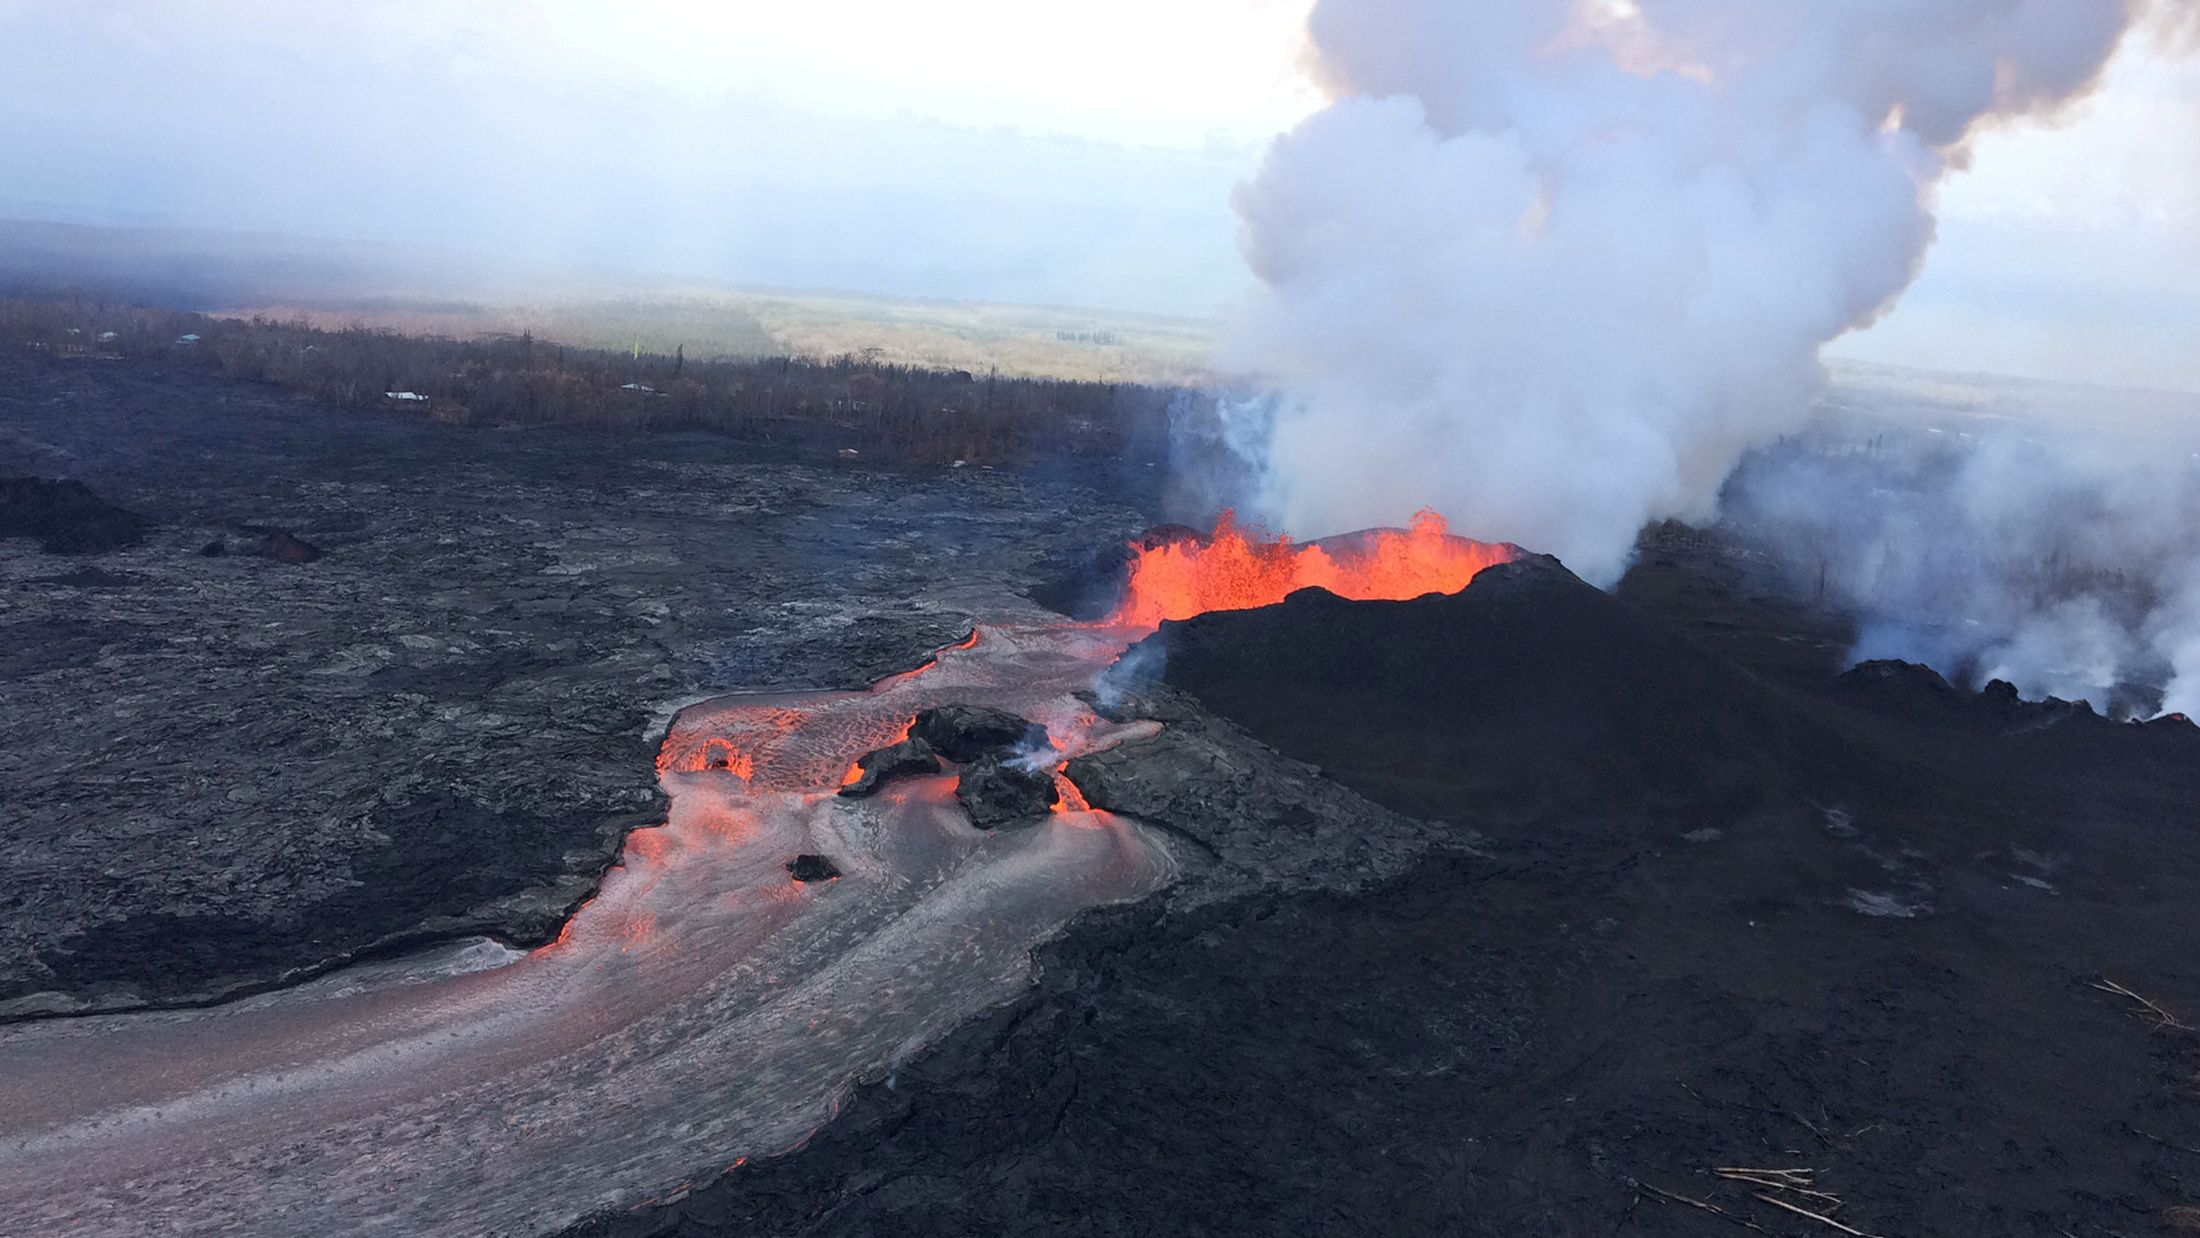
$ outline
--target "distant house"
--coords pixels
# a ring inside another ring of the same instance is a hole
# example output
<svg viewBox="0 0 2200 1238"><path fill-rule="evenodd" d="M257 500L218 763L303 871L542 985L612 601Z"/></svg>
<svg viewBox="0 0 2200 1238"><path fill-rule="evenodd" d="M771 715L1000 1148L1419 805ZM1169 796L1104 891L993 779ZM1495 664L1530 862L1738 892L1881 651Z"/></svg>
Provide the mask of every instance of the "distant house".
<svg viewBox="0 0 2200 1238"><path fill-rule="evenodd" d="M656 389L650 386L634 382L622 385L621 390L630 391L645 394L656 394Z"/></svg>
<svg viewBox="0 0 2200 1238"><path fill-rule="evenodd" d="M422 394L410 391L385 392L385 398L392 401L405 402L428 402L429 397Z"/></svg>

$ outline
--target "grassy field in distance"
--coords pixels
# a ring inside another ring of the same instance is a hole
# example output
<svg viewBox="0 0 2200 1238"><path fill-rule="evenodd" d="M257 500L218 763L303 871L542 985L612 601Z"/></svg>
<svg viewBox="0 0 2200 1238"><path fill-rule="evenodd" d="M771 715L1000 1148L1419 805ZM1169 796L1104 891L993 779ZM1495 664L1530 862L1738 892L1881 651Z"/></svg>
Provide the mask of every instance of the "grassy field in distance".
<svg viewBox="0 0 2200 1238"><path fill-rule="evenodd" d="M304 306L273 304L221 311L226 315L301 320L327 329L361 325L458 338L530 332L540 339L575 346L668 354L681 347L693 358L789 355L821 359L853 354L882 363L1027 377L1166 385L1203 385L1213 326L1201 320L1111 311L912 300L834 293L678 289L621 296L576 294L509 304L371 299Z"/></svg>

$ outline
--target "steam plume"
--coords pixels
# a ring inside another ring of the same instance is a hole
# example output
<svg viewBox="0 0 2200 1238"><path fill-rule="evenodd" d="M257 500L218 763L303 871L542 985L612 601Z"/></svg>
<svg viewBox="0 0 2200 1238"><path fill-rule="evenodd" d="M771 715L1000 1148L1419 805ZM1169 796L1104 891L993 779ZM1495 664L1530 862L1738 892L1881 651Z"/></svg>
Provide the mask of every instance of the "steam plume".
<svg viewBox="0 0 2200 1238"><path fill-rule="evenodd" d="M1884 311L1913 277L1933 233L1932 194L1982 122L2051 110L2087 89L2138 15L2138 0L1319 0L1310 21L1313 67L1334 101L1279 142L1238 198L1246 253L1262 285L1223 358L1281 393L1258 503L1269 518L1305 536L1397 520L1431 504L1465 531L1557 553L1589 580L1612 582L1646 519L1705 516L1742 452L1802 425L1821 377L1819 346Z"/></svg>
<svg viewBox="0 0 2200 1238"><path fill-rule="evenodd" d="M1855 613L1861 622L1854 659L1890 657L1929 663L1974 689L1990 679L2008 680L2026 696L2082 699L2111 714L2200 713L2200 454L2189 432L2125 436L2097 429L2083 436L2042 427L1987 429L1975 436L1915 430L1874 435L1867 443L1815 435L1753 454L1735 474L1722 501L1723 516L1737 533L1760 544L1827 602Z"/></svg>

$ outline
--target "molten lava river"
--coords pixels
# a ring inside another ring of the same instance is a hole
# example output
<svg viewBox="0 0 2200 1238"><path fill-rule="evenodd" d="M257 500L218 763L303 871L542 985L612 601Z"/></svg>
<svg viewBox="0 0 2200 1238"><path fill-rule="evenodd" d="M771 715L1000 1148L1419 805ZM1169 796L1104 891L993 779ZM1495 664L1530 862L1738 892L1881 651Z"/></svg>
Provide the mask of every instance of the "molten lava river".
<svg viewBox="0 0 2200 1238"><path fill-rule="evenodd" d="M1171 881L1175 864L1155 833L1069 797L1036 827L978 832L954 803L952 774L904 781L865 801L834 794L856 756L898 738L918 709L954 700L1000 706L1046 724L1066 759L1158 728L1103 722L1076 695L1155 622L1215 608L1267 604L1308 583L1367 598L1455 590L1510 551L1453 538L1430 517L1412 528L1302 546L1249 538L1225 522L1212 538L1138 551L1123 613L1103 624L1000 623L867 691L717 698L680 713L657 761L672 806L664 825L631 833L620 863L554 944L525 953L480 940L342 971L303 985L210 1008L50 1020L0 1028L0 1229L25 1234L541 1233L601 1209L641 1207L715 1175L739 1159L785 1151L830 1118L842 1093L1029 982L1030 950L1085 907L1146 896ZM844 875L807 886L790 880L786 863L805 851L830 856Z"/></svg>

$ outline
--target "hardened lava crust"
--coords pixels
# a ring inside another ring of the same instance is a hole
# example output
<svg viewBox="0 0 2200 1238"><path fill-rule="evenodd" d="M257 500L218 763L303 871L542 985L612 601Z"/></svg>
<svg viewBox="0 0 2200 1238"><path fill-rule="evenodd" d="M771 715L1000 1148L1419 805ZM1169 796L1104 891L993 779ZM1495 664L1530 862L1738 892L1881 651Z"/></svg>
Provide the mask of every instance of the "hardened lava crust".
<svg viewBox="0 0 2200 1238"><path fill-rule="evenodd" d="M524 946L548 940L616 854L627 828L662 819L654 750L674 706L722 691L863 686L963 637L984 609L1014 602L1037 560L1073 547L1108 543L1148 521L1067 469L872 471L812 453L709 435L442 426L416 414L339 412L258 384L182 370L0 350L0 475L80 483L38 489L42 522L0 547L0 1019L212 1000L302 976L363 953L481 932ZM86 537L54 536L54 512L88 521Z"/></svg>

